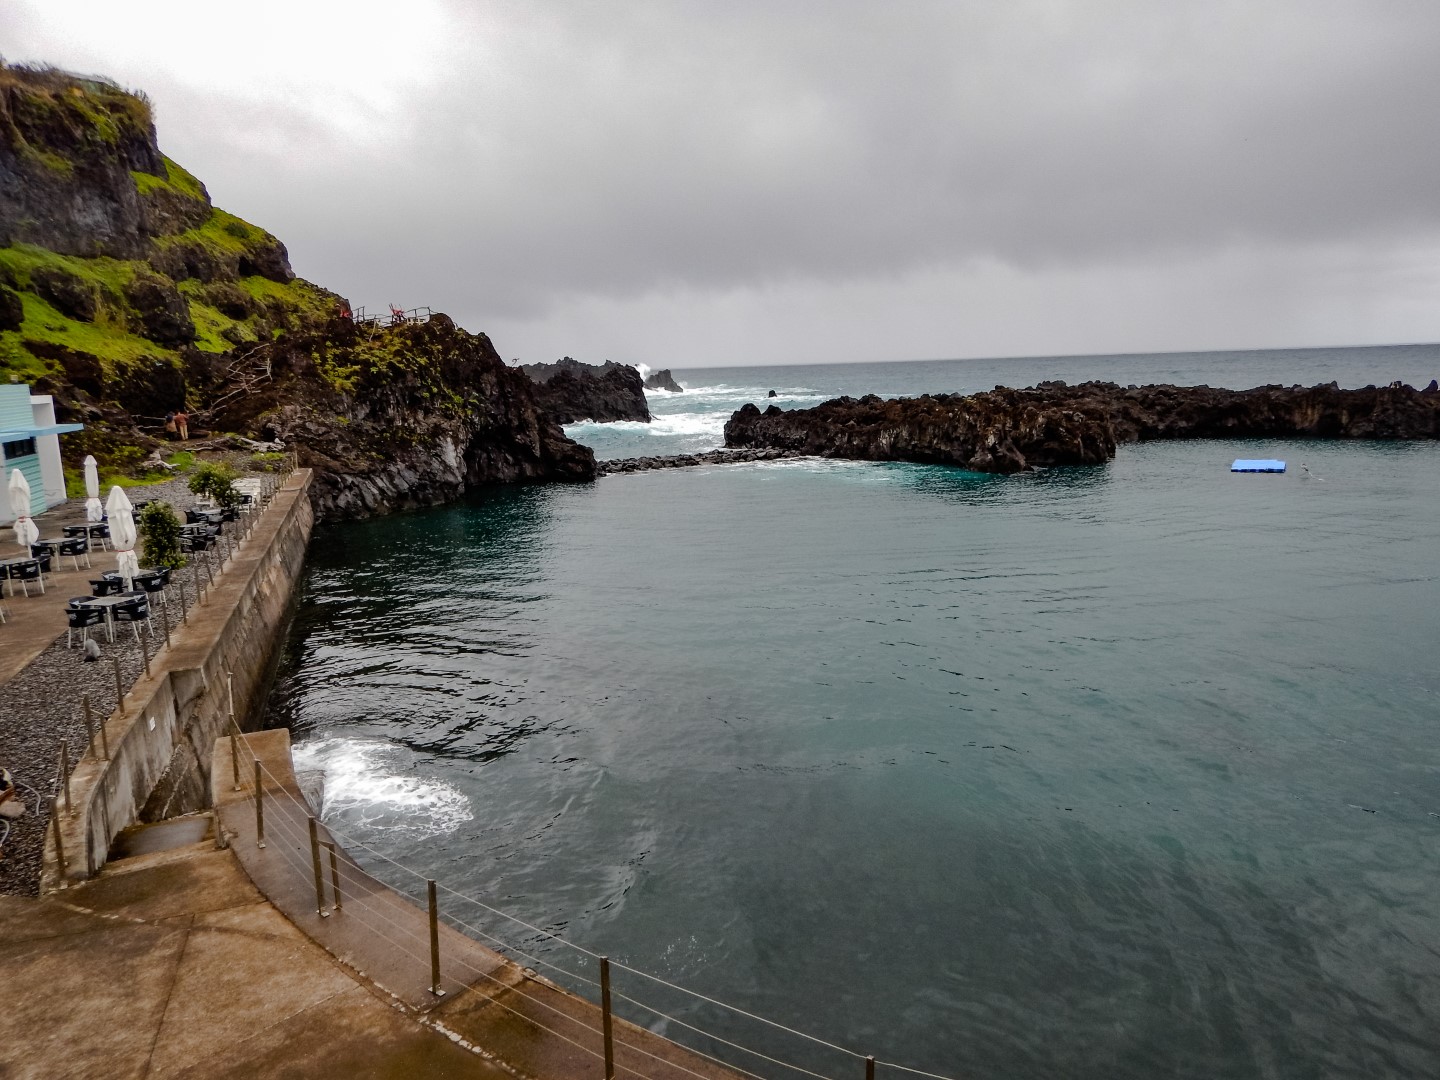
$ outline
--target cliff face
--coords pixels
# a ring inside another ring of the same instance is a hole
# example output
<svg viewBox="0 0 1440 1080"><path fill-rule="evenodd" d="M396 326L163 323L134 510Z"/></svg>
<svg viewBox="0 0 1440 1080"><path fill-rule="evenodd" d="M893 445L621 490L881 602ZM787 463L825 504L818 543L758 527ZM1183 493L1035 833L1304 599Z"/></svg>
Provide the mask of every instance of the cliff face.
<svg viewBox="0 0 1440 1080"><path fill-rule="evenodd" d="M105 80L0 64L0 379L13 377L55 397L60 419L85 421L87 431L61 439L71 465L91 451L108 467L137 462L158 446L165 412L185 408L193 429L282 439L318 470L312 492L321 515L357 516L452 499L474 484L518 480L585 479L595 474L591 452L569 441L537 404L529 380L503 364L485 335L468 335L442 315L423 326L359 327L339 314L349 306L340 297L294 276L284 244L269 233L213 206L204 185L160 152L147 101Z"/></svg>
<svg viewBox="0 0 1440 1080"><path fill-rule="evenodd" d="M630 421L648 422L651 418L644 392L644 385L636 368L608 361L600 367L579 363L568 356L553 364L521 365L520 370L535 383L536 397L561 425L588 420L597 422Z"/></svg>
<svg viewBox="0 0 1440 1080"><path fill-rule="evenodd" d="M984 472L1012 473L1034 466L1096 464L1111 460L1119 444L1153 439L1184 438L1304 437L1398 439L1440 438L1440 389L1434 381L1422 392L1404 385L1343 391L1333 384L1311 388L1268 386L1245 391L1161 385L1130 388L1095 382L1073 386L1056 381L1025 390L1002 388L969 396L939 395L884 401L877 397L835 399L808 410L783 411L772 405L763 413L752 403L733 414L725 429L726 447L770 448L831 457L947 464Z"/></svg>

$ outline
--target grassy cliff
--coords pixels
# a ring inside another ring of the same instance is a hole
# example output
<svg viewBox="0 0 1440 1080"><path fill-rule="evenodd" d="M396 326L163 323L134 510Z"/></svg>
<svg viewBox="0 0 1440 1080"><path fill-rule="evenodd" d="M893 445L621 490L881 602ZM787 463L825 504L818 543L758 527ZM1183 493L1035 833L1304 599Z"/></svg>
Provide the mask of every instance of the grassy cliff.
<svg viewBox="0 0 1440 1080"><path fill-rule="evenodd" d="M63 414L117 434L127 425L137 434L152 428L171 408L202 412L231 388L238 361L286 332L311 330L335 315L339 297L293 275L284 245L268 232L212 205L204 184L159 151L148 100L101 78L79 76L47 68L0 66L0 381L19 380L56 395ZM106 452L106 438L92 448Z"/></svg>

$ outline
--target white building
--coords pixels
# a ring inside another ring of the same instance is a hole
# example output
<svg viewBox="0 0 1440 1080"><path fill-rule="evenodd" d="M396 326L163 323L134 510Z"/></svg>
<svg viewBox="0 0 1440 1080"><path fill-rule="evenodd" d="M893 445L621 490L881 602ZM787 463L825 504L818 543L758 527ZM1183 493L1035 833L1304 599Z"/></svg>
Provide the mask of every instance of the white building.
<svg viewBox="0 0 1440 1080"><path fill-rule="evenodd" d="M66 501L66 488L59 446L59 434L83 430L83 424L56 424L53 398L48 395L32 395L27 384L0 385L0 490L7 485L11 471L18 468L25 476L31 491L31 516L37 515ZM11 523L14 518L8 499L0 495L0 525Z"/></svg>

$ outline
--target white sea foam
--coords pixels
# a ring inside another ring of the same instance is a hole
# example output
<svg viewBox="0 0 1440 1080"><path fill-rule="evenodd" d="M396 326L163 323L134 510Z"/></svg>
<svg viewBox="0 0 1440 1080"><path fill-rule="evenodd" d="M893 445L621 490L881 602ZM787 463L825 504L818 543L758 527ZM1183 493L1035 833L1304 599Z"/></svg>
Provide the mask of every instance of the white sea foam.
<svg viewBox="0 0 1440 1080"><path fill-rule="evenodd" d="M566 435L584 442L584 435L605 431L654 436L709 435L721 436L729 413L714 412L710 413L679 413L656 415L650 422L630 421L616 421L599 424L588 421L565 426Z"/></svg>
<svg viewBox="0 0 1440 1080"><path fill-rule="evenodd" d="M291 749L296 771L317 770L324 772L324 815L327 820L342 819L349 823L404 833L418 838L450 832L474 817L469 800L461 791L444 781L415 774L412 753L404 747L378 740L336 737L297 742Z"/></svg>

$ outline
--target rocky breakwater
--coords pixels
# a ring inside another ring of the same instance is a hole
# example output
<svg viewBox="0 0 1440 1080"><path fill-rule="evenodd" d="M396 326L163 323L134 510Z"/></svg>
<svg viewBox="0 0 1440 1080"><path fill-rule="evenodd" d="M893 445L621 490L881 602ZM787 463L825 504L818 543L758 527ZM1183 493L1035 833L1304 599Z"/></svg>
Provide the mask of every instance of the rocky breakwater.
<svg viewBox="0 0 1440 1080"><path fill-rule="evenodd" d="M486 335L468 333L439 313L425 323L370 330L338 317L316 334L290 334L275 343L270 361L273 380L222 411L219 418L229 430L248 430L296 449L301 464L316 469L310 497L321 519L350 519L447 502L482 484L527 481L586 481L597 475L592 450L567 439L553 417L539 406L530 380L502 360Z"/></svg>
<svg viewBox="0 0 1440 1080"><path fill-rule="evenodd" d="M807 410L760 409L751 403L734 413L725 428L725 446L782 449L810 455L867 460L895 460L952 465L983 472L1011 473L1037 466L1099 464L1112 458L1119 444L1152 439L1274 437L1409 439L1440 437L1440 391L1433 380L1424 391L1400 384L1344 391L1334 384L1306 388L1269 386L1242 391L1163 385L1122 387L1112 383L1042 383L1026 390L1003 388L971 395L925 395L912 399L838 398Z"/></svg>
<svg viewBox="0 0 1440 1080"><path fill-rule="evenodd" d="M599 367L581 363L568 356L553 364L522 365L519 369L534 383L536 400L558 423L567 424L588 420L598 422L631 421L648 422L651 418L644 392L644 385L637 368L608 361Z"/></svg>
<svg viewBox="0 0 1440 1080"><path fill-rule="evenodd" d="M748 449L726 450L722 449L691 454L649 456L621 459L612 459L597 462L597 475L606 475L653 471L716 464L732 464L802 457L806 455L794 451L766 449Z"/></svg>

